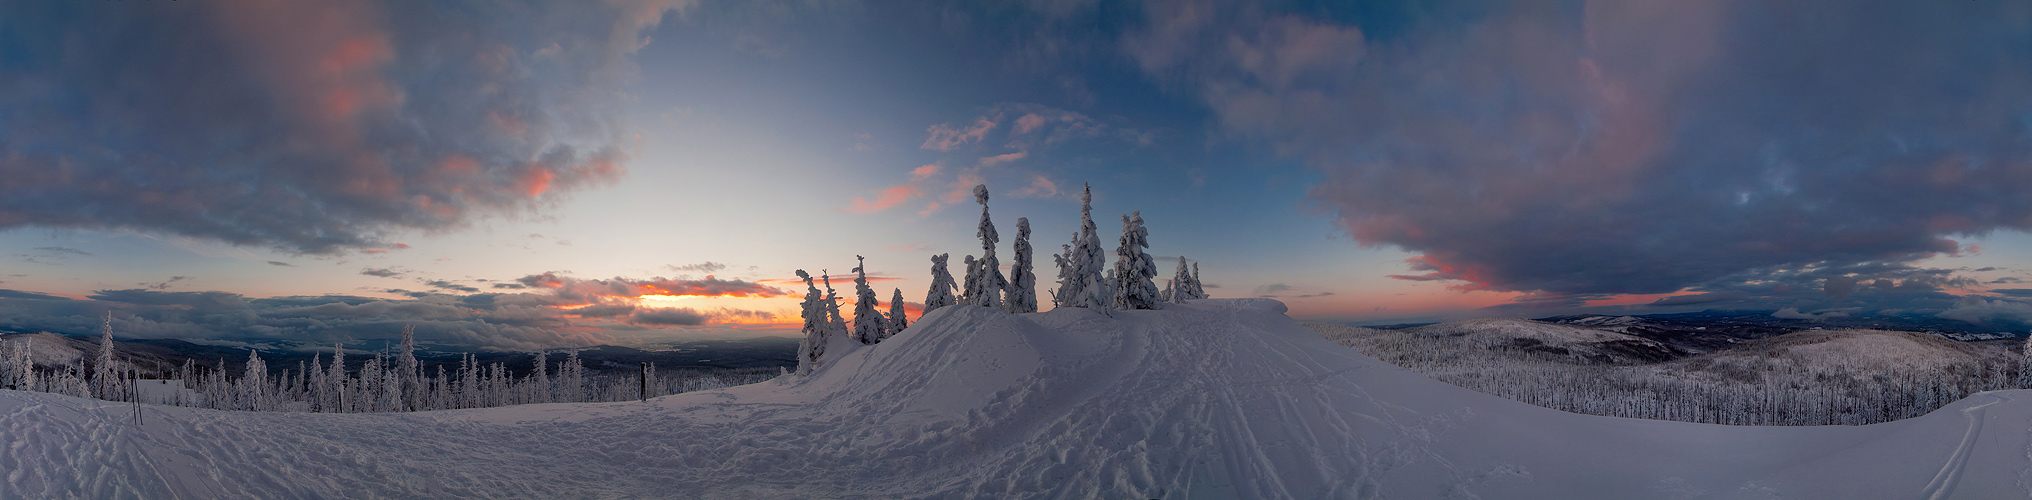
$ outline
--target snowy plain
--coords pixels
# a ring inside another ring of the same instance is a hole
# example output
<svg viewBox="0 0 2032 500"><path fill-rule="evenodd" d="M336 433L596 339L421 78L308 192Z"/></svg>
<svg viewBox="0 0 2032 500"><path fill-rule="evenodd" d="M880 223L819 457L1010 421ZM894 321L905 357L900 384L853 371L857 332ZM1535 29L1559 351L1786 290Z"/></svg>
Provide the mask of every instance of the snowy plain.
<svg viewBox="0 0 2032 500"><path fill-rule="evenodd" d="M1283 304L1268 299L1207 299L1154 311L1116 311L1112 317L1079 308L1015 315L984 307L942 307L882 344L836 351L812 375L636 402L540 405L396 414L264 413L143 406L139 423L128 404L0 390L0 498L1674 498L2024 498L2032 489L2032 392L1983 392L1919 418L1867 426L1741 427L1577 415L1509 401L1438 382L1338 346L1286 317Z"/></svg>

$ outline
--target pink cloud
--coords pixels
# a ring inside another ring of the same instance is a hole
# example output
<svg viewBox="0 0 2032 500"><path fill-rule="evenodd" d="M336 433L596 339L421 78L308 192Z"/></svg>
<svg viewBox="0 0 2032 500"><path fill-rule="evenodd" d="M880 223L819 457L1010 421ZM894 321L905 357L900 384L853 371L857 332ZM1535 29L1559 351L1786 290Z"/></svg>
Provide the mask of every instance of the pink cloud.
<svg viewBox="0 0 2032 500"><path fill-rule="evenodd" d="M871 202L861 197L855 197L846 211L853 214L868 214L886 210L902 203L911 198L922 195L921 191L914 186L906 184L883 189L877 199Z"/></svg>

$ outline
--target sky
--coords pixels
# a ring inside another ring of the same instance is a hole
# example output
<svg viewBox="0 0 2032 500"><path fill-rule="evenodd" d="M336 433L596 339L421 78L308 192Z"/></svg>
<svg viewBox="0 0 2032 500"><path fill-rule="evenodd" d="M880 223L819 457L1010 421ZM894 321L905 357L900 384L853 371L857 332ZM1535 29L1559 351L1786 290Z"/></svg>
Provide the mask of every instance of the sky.
<svg viewBox="0 0 2032 500"><path fill-rule="evenodd" d="M1143 216L1162 280L1184 255L1217 297L1278 297L1299 320L1384 324L1473 318L1753 310L1786 317L1929 315L1996 330L2032 328L2032 79L2032 7L2016 2L1257 2L1060 0L939 2L601 0L597 2L196 0L177 2L39 2L0 8L0 330L94 334L110 310L116 335L269 345L387 340L412 324L427 343L511 350L796 333L800 270L826 275L850 299L858 255L883 306L900 289L914 313L928 288L931 254L980 255L973 185L986 184L1006 266L1020 216L1031 223L1041 289L1052 289L1051 255L1077 231L1081 188L1090 185L1102 241L1114 243L1122 214Z"/></svg>

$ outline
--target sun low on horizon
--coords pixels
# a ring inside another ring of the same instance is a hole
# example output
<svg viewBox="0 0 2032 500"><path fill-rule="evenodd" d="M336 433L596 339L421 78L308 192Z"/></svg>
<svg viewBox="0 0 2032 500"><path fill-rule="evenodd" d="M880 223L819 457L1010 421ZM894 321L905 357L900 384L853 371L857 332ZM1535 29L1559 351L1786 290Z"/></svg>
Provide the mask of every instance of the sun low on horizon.
<svg viewBox="0 0 2032 500"><path fill-rule="evenodd" d="M1277 298L1296 320L1365 325L1428 323L1469 318L1730 311L1804 318L1891 317L1954 321L1985 332L2032 329L2032 92L2032 40L2021 5L1978 2L1942 6L1770 5L1751 2L944 2L893 4L635 0L589 3L199 1L14 4L0 15L0 333L97 334L108 311L120 338L221 340L279 347L390 340L412 325L420 338L504 351L801 334L806 270L853 307L859 266L884 312L899 291L910 318L922 314L934 255L980 256L984 214L1001 235L994 249L1008 272L1022 218L1045 310L1060 274L1053 261L1080 231L1083 192L1111 258L1127 215L1143 218L1161 281L1183 260L1200 268L1210 296ZM1788 29L1809 16L1820 30Z"/></svg>

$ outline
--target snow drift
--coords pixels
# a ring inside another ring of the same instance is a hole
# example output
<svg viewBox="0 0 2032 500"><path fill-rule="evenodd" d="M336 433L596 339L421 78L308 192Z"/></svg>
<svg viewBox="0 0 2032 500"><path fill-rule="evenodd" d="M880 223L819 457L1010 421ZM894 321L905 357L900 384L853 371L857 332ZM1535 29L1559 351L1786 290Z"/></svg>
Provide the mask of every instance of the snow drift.
<svg viewBox="0 0 2032 500"><path fill-rule="evenodd" d="M1845 498L1865 497L1990 498L2026 496L2029 407L2020 391L1982 393L1921 418L1864 427L1734 427L1574 415L1492 397L1430 380L1337 346L1285 317L1282 303L1259 299L1209 300L1152 311L1118 311L1112 318L1078 308L1016 315L985 307L942 307L884 343L833 353L808 377L656 398L646 403L557 404L404 414L275 414L145 406L139 423L128 406L45 394L0 391L0 497L287 498L303 497L794 498Z"/></svg>

